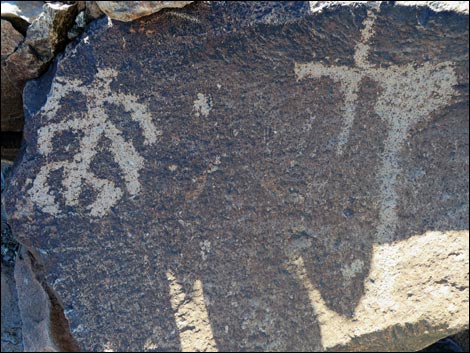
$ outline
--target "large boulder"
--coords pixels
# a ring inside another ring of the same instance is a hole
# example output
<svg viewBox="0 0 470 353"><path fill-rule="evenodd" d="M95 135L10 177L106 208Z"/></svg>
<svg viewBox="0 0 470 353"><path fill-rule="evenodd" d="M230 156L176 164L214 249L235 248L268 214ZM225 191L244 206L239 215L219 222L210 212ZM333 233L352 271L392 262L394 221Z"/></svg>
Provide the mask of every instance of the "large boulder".
<svg viewBox="0 0 470 353"><path fill-rule="evenodd" d="M15 168L6 197L10 223L22 244L29 249L43 287L56 296L69 323L71 338L82 350L103 351L206 350L236 351L245 350L419 350L440 339L468 328L469 264L468 234L469 220L468 10L432 8L426 5L402 6L400 2L311 4L307 2L201 2L177 12L166 11L129 23L98 20L42 79L28 83L25 92L25 148L20 164Z"/></svg>

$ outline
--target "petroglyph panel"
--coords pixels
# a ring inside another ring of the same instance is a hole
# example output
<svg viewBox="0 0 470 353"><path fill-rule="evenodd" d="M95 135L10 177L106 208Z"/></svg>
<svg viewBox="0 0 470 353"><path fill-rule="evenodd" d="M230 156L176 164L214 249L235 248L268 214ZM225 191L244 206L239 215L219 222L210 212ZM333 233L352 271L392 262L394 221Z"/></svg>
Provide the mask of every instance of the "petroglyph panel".
<svg viewBox="0 0 470 353"><path fill-rule="evenodd" d="M40 113L48 120L56 117L61 106L61 99L71 95L83 94L86 102L86 112L71 112L67 120L57 123L50 123L38 129L38 150L46 158L54 153L53 138L65 131L80 132L85 136L79 141L79 146L71 160L50 162L42 166L29 192L33 202L45 212L55 215L63 213L60 209L57 198L52 195L48 181L51 171L62 170L62 191L66 206L79 206L79 199L84 183L88 183L97 194L94 202L84 207L92 217L102 217L123 197L124 191L109 180L97 178L90 169L90 164L97 151L98 143L101 136L106 136L112 142L110 150L115 160L119 164L129 196L136 196L140 191L139 172L143 166L144 160L136 150L131 141L127 141L123 138L121 133L110 120L107 112L104 108L106 104L112 104L129 113L131 118L139 123L143 137L144 145L150 145L155 143L159 132L154 124L146 106L138 102L138 97L134 95L126 95L119 92L113 92L110 88L111 81L118 76L118 72L108 68L98 70L92 83L86 86L82 81L56 78L53 84L49 98Z"/></svg>
<svg viewBox="0 0 470 353"><path fill-rule="evenodd" d="M74 338L83 350L177 351L181 350L262 351L381 350L417 350L437 339L463 329L468 321L468 208L468 14L419 6L399 6L391 2L338 3L280 2L197 2L177 12L164 12L129 23L97 21L42 80L29 83L25 92L27 117L25 150L8 193L8 209L13 229L44 265L44 278L60 299Z"/></svg>
<svg viewBox="0 0 470 353"><path fill-rule="evenodd" d="M391 241L398 221L396 213L397 204L395 187L397 176L401 173L398 157L401 148L407 139L410 129L417 123L424 119L432 117L431 113L449 103L451 97L456 93L453 87L458 84L452 62L445 62L434 65L428 62L421 65L415 63L402 66L390 66L386 68L374 68L368 61L368 54L370 50L369 42L373 36L373 27L377 14L372 10L368 10L368 16L364 23L364 28L361 33L361 41L356 46L354 55L355 67L333 66L326 66L317 62L295 65L295 73L298 79L327 77L339 83L344 96L344 126L341 131L337 147L337 154L341 154L343 146L348 143L348 137L354 122L356 107L359 98L357 93L363 77L367 77L378 82L382 90L379 94L374 108L377 115L381 118L388 133L385 142L385 150L382 156L382 165L378 175L381 181L381 196L380 223L377 230L377 238L379 242Z"/></svg>

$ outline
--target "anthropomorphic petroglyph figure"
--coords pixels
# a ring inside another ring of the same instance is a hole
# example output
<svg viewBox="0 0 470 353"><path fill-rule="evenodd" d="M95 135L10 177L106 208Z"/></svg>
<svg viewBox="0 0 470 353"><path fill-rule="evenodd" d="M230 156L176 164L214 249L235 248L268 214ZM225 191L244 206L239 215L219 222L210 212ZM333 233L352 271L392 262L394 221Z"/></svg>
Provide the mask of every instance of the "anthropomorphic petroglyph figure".
<svg viewBox="0 0 470 353"><path fill-rule="evenodd" d="M47 160L54 148L52 141L54 137L66 131L76 132L84 135L72 160L56 161L46 163L39 172L29 192L33 201L45 212L56 215L61 213L58 201L50 191L49 179L51 172L62 169L63 173L62 185L64 189L63 194L66 206L75 206L79 205L79 197L85 183L93 188L96 193L96 200L86 207L91 216L98 217L104 216L124 195L124 191L109 180L96 177L90 169L91 162L97 153L98 142L103 135L111 141L110 151L122 172L128 194L132 196L138 194L141 188L139 180L139 172L143 165L144 161L131 142L125 139L109 117L103 105L110 104L122 107L124 111L130 113L130 117L140 125L146 146L155 143L159 134L145 105L137 102L138 97L112 91L109 86L113 78L117 76L117 71L110 69L103 69L98 71L94 80L90 86L84 86L80 80L72 80L62 83L56 79L53 85L49 99L40 112L51 119L58 113L60 99L70 94L83 94L86 98L87 111L83 113L77 112L74 117L57 123L50 123L39 129L38 134L39 151Z"/></svg>
<svg viewBox="0 0 470 353"><path fill-rule="evenodd" d="M391 65L387 67L374 67L368 61L370 47L368 43L373 35L373 25L377 15L370 9L361 34L362 42L357 44L354 59L355 67L337 66L328 66L318 62L313 62L296 65L295 70L298 79L329 77L334 81L340 83L344 96L344 125L340 133L336 153L341 156L344 147L348 142L349 135L355 118L359 87L363 78L369 78L379 83L382 89L374 108L377 115L382 119L384 126L388 133L382 158L382 164L379 174L381 181L382 201L380 213L380 225L377 231L377 241L382 242L392 241L397 221L396 208L397 204L396 195L396 179L400 171L398 154L406 139L411 128L421 121L429 117L431 113L446 105L454 93L453 86L457 84L457 79L451 62L436 63L426 62L422 64Z"/></svg>

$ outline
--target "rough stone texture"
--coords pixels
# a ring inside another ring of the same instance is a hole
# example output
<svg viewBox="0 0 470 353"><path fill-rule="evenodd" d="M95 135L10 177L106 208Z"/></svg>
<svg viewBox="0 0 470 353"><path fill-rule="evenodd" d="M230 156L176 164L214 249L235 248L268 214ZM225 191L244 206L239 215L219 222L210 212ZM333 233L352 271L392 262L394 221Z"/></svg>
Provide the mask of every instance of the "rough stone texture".
<svg viewBox="0 0 470 353"><path fill-rule="evenodd" d="M452 339L456 341L462 348L464 352L469 352L469 330L468 330L461 332L453 336L452 335Z"/></svg>
<svg viewBox="0 0 470 353"><path fill-rule="evenodd" d="M92 19L96 19L100 17L105 14L100 10L100 9L96 2L97 1L85 1L85 11L88 18Z"/></svg>
<svg viewBox="0 0 470 353"><path fill-rule="evenodd" d="M17 244L13 239L10 228L7 223L7 217L2 199L1 206L1 352L12 352L23 351L21 323L18 306L18 302L13 271L13 267L17 248ZM2 160L1 163L1 185L2 197L8 174L11 169L12 163Z"/></svg>
<svg viewBox="0 0 470 353"><path fill-rule="evenodd" d="M1 287L2 301L2 320L1 324L2 352L23 352L23 346L21 328L21 321L18 306L18 299L15 286L15 280L13 277L13 267L18 247L18 245L14 240L9 226L7 222L7 216L3 202L3 192L12 166L11 162L2 160L1 176L2 206L2 240L1 277L2 283Z"/></svg>
<svg viewBox="0 0 470 353"><path fill-rule="evenodd" d="M121 21L132 21L141 17L150 15L166 8L181 8L193 2L194 1L96 1L97 4L102 11L110 18Z"/></svg>
<svg viewBox="0 0 470 353"><path fill-rule="evenodd" d="M51 326L49 314L50 310L49 298L36 278L31 268L31 260L27 255L23 258L18 258L15 268L15 278L17 286L19 303L23 324L24 350L30 352L58 351L52 339L50 327Z"/></svg>
<svg viewBox="0 0 470 353"><path fill-rule="evenodd" d="M13 274L13 267L9 266L5 266L2 262L1 269L1 352L23 352L21 321L18 306L18 302Z"/></svg>
<svg viewBox="0 0 470 353"><path fill-rule="evenodd" d="M2 19L1 22L1 34L2 32L1 41L1 54L2 60L8 56L13 53L19 44L24 38L22 34L17 31L11 24L10 22Z"/></svg>
<svg viewBox="0 0 470 353"><path fill-rule="evenodd" d="M1 17L7 19L11 22L24 34L25 34L28 26L43 12L44 1L1 1Z"/></svg>
<svg viewBox="0 0 470 353"><path fill-rule="evenodd" d="M1 207L1 262L9 266L13 267L16 255L18 248L18 244L14 238L7 220L7 214L5 210L3 196L3 191L5 187L7 178L12 166L12 163L8 161L2 160L1 163L1 190L2 194Z"/></svg>
<svg viewBox="0 0 470 353"><path fill-rule="evenodd" d="M468 72L468 15L453 11L436 12L428 7L396 6L392 3L340 4L315 9L305 2L214 2L193 4L177 12L165 11L135 22L121 23L98 20L43 79L29 83L25 91L27 122L25 131L26 149L7 192L12 228L42 266L41 275L61 302L73 337L83 350L226 350L417 350L468 327L468 229L469 163Z"/></svg>
<svg viewBox="0 0 470 353"><path fill-rule="evenodd" d="M68 34L68 38L72 40L82 34L88 24L94 20L105 15L99 8L95 1L78 1L77 4L77 9L79 12L75 19L75 23L73 27L69 30Z"/></svg>
<svg viewBox="0 0 470 353"><path fill-rule="evenodd" d="M1 131L16 131L21 130L23 124L18 124L19 117L22 117L21 95L16 86L9 78L9 76L5 72L4 68L8 59L15 51L24 38L22 34L15 29L9 21L1 19L1 65L2 69L1 92Z"/></svg>
<svg viewBox="0 0 470 353"><path fill-rule="evenodd" d="M24 40L14 46L16 50L10 52L13 42L9 40L9 44L4 50L10 54L4 54L3 44L4 28L10 30L9 26L2 21L2 33L1 90L1 127L2 131L18 132L23 130L23 117L22 92L26 81L37 77L43 73L54 56L63 49L68 40L67 33L73 25L77 10L77 5L53 4L44 4L43 11L28 28ZM19 40L19 36L15 35L15 40Z"/></svg>
<svg viewBox="0 0 470 353"><path fill-rule="evenodd" d="M18 295L18 303L21 315L22 327L24 350L30 352L46 352L57 351L62 352L79 351L77 344L70 335L70 330L62 309L53 291L44 282L42 277L37 273L41 273L40 264L38 264L33 255L24 249L16 260L14 273Z"/></svg>
<svg viewBox="0 0 470 353"><path fill-rule="evenodd" d="M28 29L25 43L34 49L36 53L43 62L47 62L54 58L57 52L62 51L67 41L67 32L72 26L78 11L76 4L47 3L44 7L44 12L31 25Z"/></svg>

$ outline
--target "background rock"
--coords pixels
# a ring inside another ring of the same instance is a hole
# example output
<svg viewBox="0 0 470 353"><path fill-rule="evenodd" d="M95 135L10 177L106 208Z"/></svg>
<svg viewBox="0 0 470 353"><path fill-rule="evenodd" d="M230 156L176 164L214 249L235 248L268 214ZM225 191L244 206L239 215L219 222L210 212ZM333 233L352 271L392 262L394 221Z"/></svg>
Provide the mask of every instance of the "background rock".
<svg viewBox="0 0 470 353"><path fill-rule="evenodd" d="M28 29L25 41L27 46L34 48L36 55L38 55L41 61L46 63L53 59L57 52L62 51L68 41L67 32L73 25L76 16L78 12L76 4L47 3L44 7L44 11L31 25Z"/></svg>
<svg viewBox="0 0 470 353"><path fill-rule="evenodd" d="M18 302L13 274L13 267L6 266L2 262L1 269L1 348L2 352L23 352L21 321L18 306Z"/></svg>
<svg viewBox="0 0 470 353"><path fill-rule="evenodd" d="M469 330L467 330L462 332L461 332L451 337L454 340L458 343L463 350L465 352L469 352Z"/></svg>
<svg viewBox="0 0 470 353"><path fill-rule="evenodd" d="M27 28L43 11L44 1L1 1L1 17L5 19L14 24L17 29L25 36Z"/></svg>
<svg viewBox="0 0 470 353"><path fill-rule="evenodd" d="M176 12L167 11L130 23L95 22L78 45L70 47L47 76L26 86L26 149L7 192L12 228L37 262L34 273L51 300L56 295L70 324L70 333L82 350L219 350L226 351L417 350L468 327L468 145L468 15L456 12L436 12L426 7L403 7L392 3L338 4L312 11L309 2L212 2L195 4ZM46 324L35 337L49 337Z"/></svg>
<svg viewBox="0 0 470 353"><path fill-rule="evenodd" d="M80 29L75 21L78 13L79 4L75 3L71 4L34 2L10 2L6 4L2 3L2 18L1 105L2 153L2 158L13 160L19 148L16 141L21 139L21 132L23 128L23 112L22 93L26 81L35 78L44 73L52 59L61 51L70 40L80 34L86 24L97 16L96 5L91 2L83 2L83 5L89 5L90 11L83 10L83 14ZM18 7L12 7L13 3ZM73 27L75 31L70 32ZM26 34L24 39L22 33ZM28 21L33 21L30 25Z"/></svg>
<svg viewBox="0 0 470 353"><path fill-rule="evenodd" d="M7 265L13 267L13 266L18 248L18 244L15 240L10 227L7 220L7 214L5 210L3 196L3 191L5 187L7 178L12 166L12 163L8 161L2 160L1 163L1 190L2 192L1 209L1 263Z"/></svg>
<svg viewBox="0 0 470 353"><path fill-rule="evenodd" d="M15 279L17 286L20 311L23 324L22 328L24 336L24 349L28 352L44 352L59 351L51 337L50 307L49 298L39 282L36 279L31 267L31 259L27 254L23 254L23 256L19 257L16 263L15 270Z"/></svg>
<svg viewBox="0 0 470 353"><path fill-rule="evenodd" d="M2 60L7 57L14 52L19 44L23 39L23 35L16 30L11 24L11 23L7 21L2 19L1 22L1 29L2 33L1 40L1 52Z"/></svg>
<svg viewBox="0 0 470 353"><path fill-rule="evenodd" d="M11 79L4 68L9 57L12 55L23 40L23 35L16 30L8 21L1 19L1 61L2 69L1 92L1 131L21 131L22 127L21 119L22 115L21 93L17 84L15 84L15 80Z"/></svg>
<svg viewBox="0 0 470 353"><path fill-rule="evenodd" d="M113 19L121 21L131 21L141 17L150 15L165 8L181 8L193 2L194 1L96 1L96 3L103 12L108 16Z"/></svg>
<svg viewBox="0 0 470 353"><path fill-rule="evenodd" d="M21 322L18 306L18 302L15 281L13 275L13 267L19 245L14 241L12 233L7 221L7 216L4 207L3 199L2 197L1 208L1 352L19 352L23 351ZM7 161L2 160L1 165L1 191L3 197L3 192L8 175L11 169L12 163Z"/></svg>

